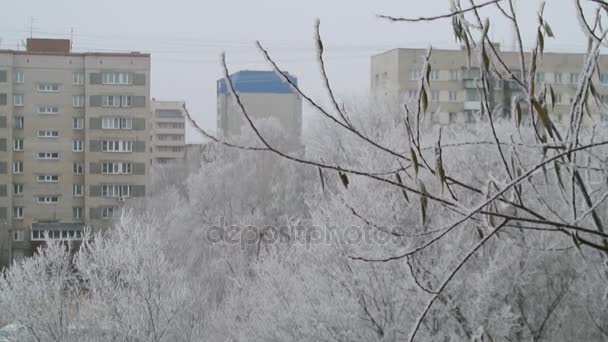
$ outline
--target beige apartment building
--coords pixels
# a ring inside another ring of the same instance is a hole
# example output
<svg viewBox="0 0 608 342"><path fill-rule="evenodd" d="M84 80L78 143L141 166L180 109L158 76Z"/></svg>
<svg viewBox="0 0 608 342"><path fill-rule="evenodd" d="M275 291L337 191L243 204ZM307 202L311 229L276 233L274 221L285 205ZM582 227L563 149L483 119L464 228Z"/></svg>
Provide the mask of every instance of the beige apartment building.
<svg viewBox="0 0 608 342"><path fill-rule="evenodd" d="M160 101L152 99L151 104L151 117L150 156L151 165L161 165L169 163L180 162L184 161L185 151L185 102L181 101Z"/></svg>
<svg viewBox="0 0 608 342"><path fill-rule="evenodd" d="M42 243L46 233L52 239L79 240L85 225L95 230L108 226L119 216L121 205L130 198L145 196L149 156L146 145L149 139L150 55L140 53L77 53L70 51L70 40L48 39L28 39L26 50L0 50L0 266L30 255L36 246Z"/></svg>
<svg viewBox="0 0 608 342"><path fill-rule="evenodd" d="M479 118L480 106L480 93L478 89L480 82L480 74L478 52L472 51L471 69L468 65L468 58L466 50L433 49L430 60L431 66L429 103L429 110L433 113L427 123L431 125L464 124L476 122ZM377 100L393 102L399 105L417 97L426 53L426 49L413 49L402 48L391 50L371 57L371 96ZM579 79L579 74L583 68L584 54L544 52L538 68L537 84L547 84L553 87L555 94L555 106L551 119L558 122L564 122L575 94ZM492 106L502 112L505 117L510 116L513 97L521 96L521 90L515 82L497 79L491 80L495 90L489 95ZM519 53L511 51L500 51L501 58L516 74L521 72ZM607 121L604 105L608 104L608 95L601 95L601 107L591 106L596 122ZM600 94L608 94L608 72L594 76L594 83ZM608 57L600 56L600 69L608 71ZM525 54L526 66L528 71L530 54ZM499 51L501 46L496 45Z"/></svg>

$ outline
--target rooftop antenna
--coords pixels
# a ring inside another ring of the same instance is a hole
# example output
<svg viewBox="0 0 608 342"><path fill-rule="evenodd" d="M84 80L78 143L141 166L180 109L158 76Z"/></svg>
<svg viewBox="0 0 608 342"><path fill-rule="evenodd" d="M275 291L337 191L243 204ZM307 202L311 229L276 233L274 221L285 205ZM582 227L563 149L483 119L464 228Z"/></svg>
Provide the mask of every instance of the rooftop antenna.
<svg viewBox="0 0 608 342"><path fill-rule="evenodd" d="M36 20L35 19L33 16L30 16L30 38L33 38L33 34L34 24Z"/></svg>
<svg viewBox="0 0 608 342"><path fill-rule="evenodd" d="M74 29L75 28L71 27L70 32L70 50L71 52L73 48L74 34Z"/></svg>

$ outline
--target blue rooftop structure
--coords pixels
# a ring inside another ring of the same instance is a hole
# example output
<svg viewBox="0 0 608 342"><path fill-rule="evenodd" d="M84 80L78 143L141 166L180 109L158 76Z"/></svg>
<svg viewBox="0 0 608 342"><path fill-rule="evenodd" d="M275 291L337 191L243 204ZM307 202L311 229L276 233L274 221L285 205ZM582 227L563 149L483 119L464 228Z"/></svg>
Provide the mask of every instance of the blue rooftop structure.
<svg viewBox="0 0 608 342"><path fill-rule="evenodd" d="M294 93L294 92L289 83L285 81L273 71L259 71L243 70L229 76L237 93L270 93L285 94ZM229 86L224 78L217 81L217 95L229 93ZM286 72L290 81L297 85L297 78L294 76Z"/></svg>

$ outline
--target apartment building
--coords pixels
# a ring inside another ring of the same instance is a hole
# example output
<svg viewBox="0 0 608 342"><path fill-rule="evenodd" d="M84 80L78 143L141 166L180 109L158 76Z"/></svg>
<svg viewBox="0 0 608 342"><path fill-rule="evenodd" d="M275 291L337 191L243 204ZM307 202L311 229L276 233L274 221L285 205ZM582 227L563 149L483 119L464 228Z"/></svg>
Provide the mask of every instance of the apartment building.
<svg viewBox="0 0 608 342"><path fill-rule="evenodd" d="M70 40L50 39L27 39L27 50L0 50L0 266L30 255L46 236L54 239L79 240L85 225L95 230L109 226L117 217L124 202L130 198L144 196L149 156L146 145L149 139L150 55L140 53L78 53L70 51Z"/></svg>
<svg viewBox="0 0 608 342"><path fill-rule="evenodd" d="M293 90L289 84L273 71L257 71L245 70L229 75L234 87L246 109L253 119L261 119L274 118L281 126L282 147L287 151L301 150L302 118L302 101L300 96ZM226 79L217 80L218 121L218 133L227 138L239 136L243 129L250 129L248 124L230 91ZM290 80L297 85L297 77L287 74Z"/></svg>
<svg viewBox="0 0 608 342"><path fill-rule="evenodd" d="M440 125L473 123L478 120L480 109L480 77L479 58L475 57L477 52L473 51L470 69L468 65L468 56L466 50L433 49L430 60L431 68L430 79L429 110L433 113L427 123ZM405 103L417 97L426 53L426 49L413 49L402 48L391 50L371 57L371 96L380 101L393 101L397 104ZM579 80L579 74L583 67L585 54L545 52L538 66L537 81L538 86L545 84L552 86L555 93L555 105L551 120L564 123L574 97ZM513 97L521 96L522 92L516 82L496 79L491 80L494 89L489 95L492 107L498 109L506 117L510 116ZM501 51L500 56L510 68L517 74L521 73L520 53L509 51ZM594 83L601 94L608 94L608 72L594 76ZM595 113L594 118L595 122L606 121L605 108L593 105L591 109ZM608 58L601 56L599 60L601 70L608 70ZM608 105L608 95L601 95L601 102ZM530 54L525 54L526 66L529 66ZM500 47L496 44L496 48L500 51Z"/></svg>
<svg viewBox="0 0 608 342"><path fill-rule="evenodd" d="M176 162L183 161L185 154L185 102L181 101L158 101L154 99L151 102L151 116L150 159L151 165L159 165Z"/></svg>

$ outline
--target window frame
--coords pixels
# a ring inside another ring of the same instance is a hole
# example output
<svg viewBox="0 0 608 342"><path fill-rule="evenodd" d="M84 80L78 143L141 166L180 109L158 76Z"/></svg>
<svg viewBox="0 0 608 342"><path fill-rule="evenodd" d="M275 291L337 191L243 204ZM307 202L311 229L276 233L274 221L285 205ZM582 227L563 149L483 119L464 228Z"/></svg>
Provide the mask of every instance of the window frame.
<svg viewBox="0 0 608 342"><path fill-rule="evenodd" d="M72 83L74 85L84 85L84 73L82 72L73 72L73 76Z"/></svg>
<svg viewBox="0 0 608 342"><path fill-rule="evenodd" d="M77 184L73 184L73 197L84 197L84 185L80 183L75 183Z"/></svg>
<svg viewBox="0 0 608 342"><path fill-rule="evenodd" d="M13 219L22 220L24 217L24 207L13 207Z"/></svg>
<svg viewBox="0 0 608 342"><path fill-rule="evenodd" d="M22 183L13 183L13 196L23 196L24 186L24 184Z"/></svg>
<svg viewBox="0 0 608 342"><path fill-rule="evenodd" d="M38 133L38 138L49 139L54 139L59 138L59 131L53 130L39 130Z"/></svg>
<svg viewBox="0 0 608 342"><path fill-rule="evenodd" d="M60 84L56 83L38 83L37 86L37 91L41 93L56 93L60 92Z"/></svg>
<svg viewBox="0 0 608 342"><path fill-rule="evenodd" d="M18 152L23 152L24 150L24 139L22 138L17 138L13 139L13 151Z"/></svg>
<svg viewBox="0 0 608 342"><path fill-rule="evenodd" d="M84 174L84 164L77 162L73 162L72 174L75 175L80 175Z"/></svg>
<svg viewBox="0 0 608 342"><path fill-rule="evenodd" d="M59 196L57 195L40 195L42 196L37 196L37 203L40 204L58 204L59 202Z"/></svg>
<svg viewBox="0 0 608 342"><path fill-rule="evenodd" d="M85 99L84 95L72 95L72 107L75 108L83 108Z"/></svg>
<svg viewBox="0 0 608 342"><path fill-rule="evenodd" d="M37 183L59 183L59 175L55 174L41 174L37 175Z"/></svg>
<svg viewBox="0 0 608 342"><path fill-rule="evenodd" d="M41 106L38 106L37 109L37 113L43 115L56 115L60 114L59 107L57 106L50 106L45 105Z"/></svg>
<svg viewBox="0 0 608 342"><path fill-rule="evenodd" d="M24 129L24 116L14 116L13 128L16 129Z"/></svg>
<svg viewBox="0 0 608 342"><path fill-rule="evenodd" d="M40 152L39 151L37 160L59 160L59 153L57 152Z"/></svg>
<svg viewBox="0 0 608 342"><path fill-rule="evenodd" d="M25 82L24 71L22 70L16 70L15 73L15 83L18 84L24 84Z"/></svg>
<svg viewBox="0 0 608 342"><path fill-rule="evenodd" d="M73 139L72 151L75 152L84 152L84 141L79 139Z"/></svg>
<svg viewBox="0 0 608 342"><path fill-rule="evenodd" d="M13 105L16 107L23 107L24 105L24 94L13 94ZM19 99L19 101L16 100Z"/></svg>
<svg viewBox="0 0 608 342"><path fill-rule="evenodd" d="M13 230L13 235L12 237L14 242L20 242L24 241L24 237L23 230L18 229L14 229L16 230Z"/></svg>
<svg viewBox="0 0 608 342"><path fill-rule="evenodd" d="M83 130L84 128L84 120L83 118L75 117L73 119L72 125L72 129L77 130Z"/></svg>
<svg viewBox="0 0 608 342"><path fill-rule="evenodd" d="M24 168L23 161L18 160L14 160L16 161L13 161L13 166L12 171L13 169L13 174L23 174L24 170L23 172Z"/></svg>

